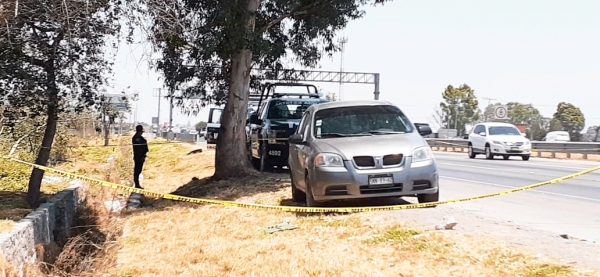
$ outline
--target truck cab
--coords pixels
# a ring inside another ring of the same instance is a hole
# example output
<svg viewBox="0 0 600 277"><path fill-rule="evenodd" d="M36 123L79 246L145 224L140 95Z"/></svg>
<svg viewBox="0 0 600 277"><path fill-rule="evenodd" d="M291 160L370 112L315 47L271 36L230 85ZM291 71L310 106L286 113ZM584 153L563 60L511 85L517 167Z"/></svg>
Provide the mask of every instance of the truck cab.
<svg viewBox="0 0 600 277"><path fill-rule="evenodd" d="M274 84L268 84L262 94L258 104L258 110L250 115L246 129L248 133L247 141L247 145L251 161L256 169L263 171L269 170L276 166L279 167L288 166L289 145L287 140L296 130L304 112L307 108L313 105L328 102L328 100L322 98L315 86L311 85L295 83L276 83ZM307 88L307 93L278 93L273 90L280 86L302 86Z"/></svg>
<svg viewBox="0 0 600 277"><path fill-rule="evenodd" d="M206 139L208 144L216 144L217 138L218 140L219 131L221 124L221 118L223 110L223 108L211 108L209 112L209 116L207 124L206 133Z"/></svg>

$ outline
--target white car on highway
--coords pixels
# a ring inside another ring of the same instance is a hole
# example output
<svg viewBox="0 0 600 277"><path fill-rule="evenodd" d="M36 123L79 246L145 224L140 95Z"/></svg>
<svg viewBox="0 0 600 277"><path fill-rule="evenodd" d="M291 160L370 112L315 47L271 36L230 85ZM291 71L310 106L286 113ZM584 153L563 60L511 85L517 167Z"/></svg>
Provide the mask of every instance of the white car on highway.
<svg viewBox="0 0 600 277"><path fill-rule="evenodd" d="M475 158L477 154L484 154L487 159L492 159L496 156L501 156L506 160L513 156L519 156L526 161L530 158L532 146L530 140L525 137L525 134L521 133L515 125L507 123L495 122L488 122L476 124L468 138L468 154L470 158Z"/></svg>

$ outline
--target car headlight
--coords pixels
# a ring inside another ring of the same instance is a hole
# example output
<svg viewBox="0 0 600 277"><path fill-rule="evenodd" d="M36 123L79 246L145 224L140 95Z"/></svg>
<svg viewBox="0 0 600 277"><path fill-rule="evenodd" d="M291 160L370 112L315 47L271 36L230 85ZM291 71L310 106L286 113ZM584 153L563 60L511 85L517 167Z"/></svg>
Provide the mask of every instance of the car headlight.
<svg viewBox="0 0 600 277"><path fill-rule="evenodd" d="M314 161L314 165L317 167L344 167L343 158L339 155L331 153L320 153L315 156Z"/></svg>
<svg viewBox="0 0 600 277"><path fill-rule="evenodd" d="M413 150L412 157L412 163L416 162L429 161L427 160L433 159L433 154L431 148L428 146L423 146L417 148Z"/></svg>
<svg viewBox="0 0 600 277"><path fill-rule="evenodd" d="M501 145L502 143L498 141L492 141L493 144L497 144Z"/></svg>
<svg viewBox="0 0 600 277"><path fill-rule="evenodd" d="M525 140L524 145L530 145L530 141L526 141Z"/></svg>

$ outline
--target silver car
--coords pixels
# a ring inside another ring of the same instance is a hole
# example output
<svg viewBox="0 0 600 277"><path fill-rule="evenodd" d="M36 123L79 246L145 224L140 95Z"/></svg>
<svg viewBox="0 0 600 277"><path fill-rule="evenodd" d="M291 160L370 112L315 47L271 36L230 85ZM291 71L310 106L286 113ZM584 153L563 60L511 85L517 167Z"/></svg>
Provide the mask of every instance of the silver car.
<svg viewBox="0 0 600 277"><path fill-rule="evenodd" d="M341 199L385 197L417 196L420 203L438 201L439 197L438 182L439 178L436 163L429 145L422 136L431 134L431 129L426 125L420 125L418 130L398 107L386 101L370 100L372 101L341 101L314 105L307 109L296 132L289 139L289 164L292 186L292 195L295 202L306 201L307 206L317 206L318 202Z"/></svg>

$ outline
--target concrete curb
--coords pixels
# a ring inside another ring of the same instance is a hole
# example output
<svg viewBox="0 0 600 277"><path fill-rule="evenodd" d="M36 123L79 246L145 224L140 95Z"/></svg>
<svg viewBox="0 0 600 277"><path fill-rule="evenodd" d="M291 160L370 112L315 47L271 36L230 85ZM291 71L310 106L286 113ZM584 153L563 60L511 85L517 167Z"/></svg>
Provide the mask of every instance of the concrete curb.
<svg viewBox="0 0 600 277"><path fill-rule="evenodd" d="M23 265L33 263L38 260L36 248L37 244L46 244L54 241L58 237L70 237L71 233L71 229L76 219L78 207L85 202L85 188L80 180L72 180L69 187L55 195L45 203L22 219L17 222L9 233L0 234L0 254L16 268L22 268Z"/></svg>

